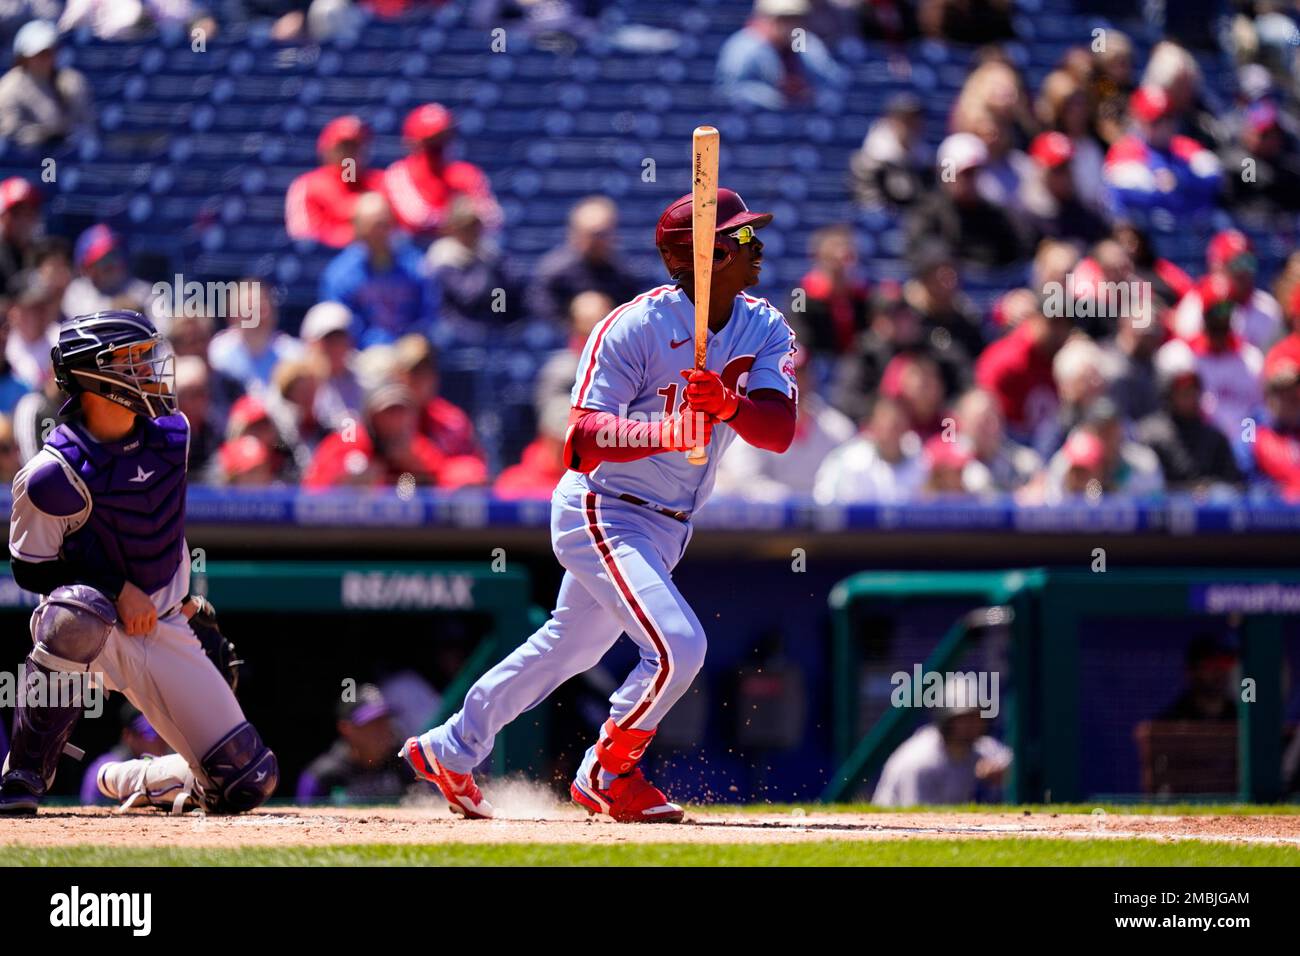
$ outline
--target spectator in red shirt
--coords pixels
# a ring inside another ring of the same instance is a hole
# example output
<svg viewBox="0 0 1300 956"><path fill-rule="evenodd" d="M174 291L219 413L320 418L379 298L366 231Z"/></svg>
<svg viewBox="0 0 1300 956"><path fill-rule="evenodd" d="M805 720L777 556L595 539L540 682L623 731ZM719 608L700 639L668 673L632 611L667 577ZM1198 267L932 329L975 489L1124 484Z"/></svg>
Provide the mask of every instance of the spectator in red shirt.
<svg viewBox="0 0 1300 956"><path fill-rule="evenodd" d="M1231 327L1234 332L1259 349L1267 350L1283 332L1281 307L1270 293L1256 287L1257 260L1248 236L1236 229L1221 231L1212 238L1207 248L1207 275L1220 276L1228 283L1232 305ZM1205 303L1197 287L1189 291L1180 302L1173 319L1175 334L1188 341L1194 340L1203 330Z"/></svg>
<svg viewBox="0 0 1300 956"><path fill-rule="evenodd" d="M808 345L815 352L839 355L847 354L852 349L856 336L867 327L869 312L869 285L857 272L858 253L852 230L848 226L836 225L818 230L811 239L813 265L799 283L807 300L804 304L804 321L809 335Z"/></svg>
<svg viewBox="0 0 1300 956"><path fill-rule="evenodd" d="M1277 367L1277 363L1288 360L1300 369L1300 283L1292 288L1286 307L1285 318L1291 332L1277 342L1267 353L1265 367Z"/></svg>
<svg viewBox="0 0 1300 956"><path fill-rule="evenodd" d="M1033 161L1029 173L1020 183L1019 204L1033 224L1039 236L1077 241L1089 246L1109 234L1110 228L1104 219L1076 196L1073 166L1076 149L1069 137L1062 133L1053 131L1040 134L1030 143L1029 156Z"/></svg>
<svg viewBox="0 0 1300 956"><path fill-rule="evenodd" d="M1262 352L1232 329L1234 307L1231 282L1222 274L1209 274L1202 278L1194 292L1204 304L1203 331L1189 341L1173 339L1161 346L1154 357L1157 370L1185 365L1190 358L1204 386L1205 410L1213 424L1228 436L1242 465L1248 466L1254 450L1248 438L1248 422L1259 417L1262 399L1261 374L1264 363Z"/></svg>
<svg viewBox="0 0 1300 956"><path fill-rule="evenodd" d="M923 497L939 497L971 494L977 489L973 482L968 482L966 475L975 459L967 445L953 441L945 441L942 435L934 435L924 445L923 453L927 470L926 477L919 493Z"/></svg>
<svg viewBox="0 0 1300 956"><path fill-rule="evenodd" d="M448 479L458 485L484 484L488 477L483 453L477 442L472 421L462 409L439 395L439 377L436 352L425 337L411 333L394 343L394 362L393 379L408 388L413 396L418 410L417 429L420 434L429 439L446 459L444 466Z"/></svg>
<svg viewBox="0 0 1300 956"><path fill-rule="evenodd" d="M1073 327L1069 317L1062 315L1048 317L1040 307L1025 317L1005 336L989 345L976 362L976 380L978 385L996 396L1012 436L1018 440L1027 440L1040 425L1055 413L1058 401L1052 370L1053 359L1068 337Z"/></svg>
<svg viewBox="0 0 1300 956"><path fill-rule="evenodd" d="M1266 401L1271 421L1267 425L1258 429L1255 446L1257 464L1260 471L1275 482L1283 496L1291 501L1300 500L1300 367L1286 354L1270 354L1270 359L1265 366L1264 377L1267 390Z"/></svg>
<svg viewBox="0 0 1300 956"><path fill-rule="evenodd" d="M384 188L399 223L417 237L430 238L441 231L452 201L463 194L473 200L478 218L488 230L500 227L502 216L487 177L476 165L460 160L448 160L446 153L454 137L454 118L450 111L438 103L427 103L412 110L403 123L403 138L410 152L387 168L384 174Z"/></svg>
<svg viewBox="0 0 1300 956"><path fill-rule="evenodd" d="M272 480L289 484L296 483L301 474L299 462L310 459L310 454L303 449L297 448L280 432L279 427L261 397L246 395L236 401L231 409L227 424L226 444L245 437L252 437L265 448L270 473ZM218 464L219 475L223 466Z"/></svg>
<svg viewBox="0 0 1300 956"><path fill-rule="evenodd" d="M231 486L265 487L275 482L275 469L272 455L264 444L250 434L224 442L216 455L217 467L216 481L221 484Z"/></svg>
<svg viewBox="0 0 1300 956"><path fill-rule="evenodd" d="M354 238L354 213L357 200L364 194L384 189L384 173L367 167L364 151L370 139L370 130L358 116L346 115L330 121L318 136L317 149L322 165L293 179L286 196L286 229L290 238L314 240L334 248L346 247Z"/></svg>
<svg viewBox="0 0 1300 956"><path fill-rule="evenodd" d="M938 364L933 357L922 351L896 354L885 367L880 384L880 393L898 401L907 414L910 429L924 440L936 435L942 427L942 416L944 400L944 386Z"/></svg>
<svg viewBox="0 0 1300 956"><path fill-rule="evenodd" d="M443 472L446 458L429 439L417 432L418 412L415 397L405 385L389 381L371 390L366 397L363 423L334 432L320 444L304 477L303 487L313 491L333 487L392 487L408 474L418 485L445 487Z"/></svg>
<svg viewBox="0 0 1300 956"><path fill-rule="evenodd" d="M26 268L35 266L34 257L36 239L41 218L41 196L27 180L20 177L11 177L0 182L0 287L5 287L14 275Z"/></svg>
<svg viewBox="0 0 1300 956"><path fill-rule="evenodd" d="M556 486L567 470L563 454L563 449L570 411L570 404L567 396L552 396L539 411L538 435L523 451L519 463L504 469L498 478L493 489L497 497L508 500L549 500Z"/></svg>

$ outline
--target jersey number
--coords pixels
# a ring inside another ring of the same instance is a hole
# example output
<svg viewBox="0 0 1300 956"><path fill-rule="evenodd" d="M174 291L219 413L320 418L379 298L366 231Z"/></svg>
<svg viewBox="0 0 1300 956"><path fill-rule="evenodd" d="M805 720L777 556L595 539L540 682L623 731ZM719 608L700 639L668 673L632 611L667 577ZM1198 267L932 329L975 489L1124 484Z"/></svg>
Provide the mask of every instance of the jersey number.
<svg viewBox="0 0 1300 956"><path fill-rule="evenodd" d="M677 383L672 383L657 390L657 394L665 397L664 406L662 414L663 418L668 418L672 416L677 402L677 398L679 387Z"/></svg>
<svg viewBox="0 0 1300 956"><path fill-rule="evenodd" d="M755 359L753 355L737 356L729 362L721 374L724 385L742 396L746 395L748 375ZM672 383L657 390L657 394L664 396L663 417L670 417L677 404L679 389L679 383ZM682 406L678 411L685 412L686 402L683 396Z"/></svg>

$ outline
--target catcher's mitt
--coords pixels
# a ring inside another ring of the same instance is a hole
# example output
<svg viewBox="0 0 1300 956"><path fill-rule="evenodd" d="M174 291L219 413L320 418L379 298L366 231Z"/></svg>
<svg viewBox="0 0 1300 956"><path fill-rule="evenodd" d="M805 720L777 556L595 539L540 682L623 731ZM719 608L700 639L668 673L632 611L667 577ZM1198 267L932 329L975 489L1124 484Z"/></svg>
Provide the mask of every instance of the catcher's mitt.
<svg viewBox="0 0 1300 956"><path fill-rule="evenodd" d="M189 620L190 626L198 638L205 653L229 685L232 691L237 693L240 668L244 661L240 659L233 643L220 632L215 610L207 599L198 595L191 595L190 600L198 607Z"/></svg>

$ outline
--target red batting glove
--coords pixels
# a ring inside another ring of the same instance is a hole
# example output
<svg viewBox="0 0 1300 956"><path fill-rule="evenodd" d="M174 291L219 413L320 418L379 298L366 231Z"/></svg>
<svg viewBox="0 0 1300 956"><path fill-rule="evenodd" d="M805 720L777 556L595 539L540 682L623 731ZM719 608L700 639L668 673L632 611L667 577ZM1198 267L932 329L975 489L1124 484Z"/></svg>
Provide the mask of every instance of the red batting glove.
<svg viewBox="0 0 1300 956"><path fill-rule="evenodd" d="M725 386L717 373L709 370L691 369L680 372L687 382L685 397L689 406L693 409L704 412L721 421L727 421L736 415L739 403L739 396Z"/></svg>
<svg viewBox="0 0 1300 956"><path fill-rule="evenodd" d="M689 409L682 413L668 418L660 422L660 448L665 451L687 451L696 447L707 446L711 439L711 432L714 422L713 417L699 410Z"/></svg>

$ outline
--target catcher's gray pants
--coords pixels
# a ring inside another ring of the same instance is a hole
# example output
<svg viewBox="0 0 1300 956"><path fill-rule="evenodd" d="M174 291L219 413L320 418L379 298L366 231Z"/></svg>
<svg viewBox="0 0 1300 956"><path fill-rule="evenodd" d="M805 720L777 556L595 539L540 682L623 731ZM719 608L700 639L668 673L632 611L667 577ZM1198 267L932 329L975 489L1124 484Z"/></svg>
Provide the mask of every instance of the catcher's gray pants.
<svg viewBox="0 0 1300 956"><path fill-rule="evenodd" d="M204 652L184 615L176 612L159 619L154 629L146 635L129 636L118 626L113 626L98 657L88 665L88 671L102 673L107 689L120 691L142 712L165 742L182 756L198 780L205 785L211 784L199 761L228 734L246 720L232 690ZM37 616L43 610L39 607L33 616L33 632Z"/></svg>

